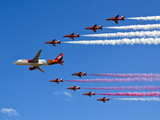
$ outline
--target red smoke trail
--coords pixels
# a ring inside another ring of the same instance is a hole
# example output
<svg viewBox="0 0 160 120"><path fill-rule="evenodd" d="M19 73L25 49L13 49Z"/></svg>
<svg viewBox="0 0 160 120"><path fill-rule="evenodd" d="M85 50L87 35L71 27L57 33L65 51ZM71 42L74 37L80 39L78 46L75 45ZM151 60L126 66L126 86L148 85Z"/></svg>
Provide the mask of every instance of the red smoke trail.
<svg viewBox="0 0 160 120"><path fill-rule="evenodd" d="M86 89L99 90L155 90L160 89L160 86L141 86L140 87L138 86L131 87L131 86L124 87L126 86L122 86L120 87L93 87L83 88L81 89Z"/></svg>
<svg viewBox="0 0 160 120"><path fill-rule="evenodd" d="M125 101L123 100L134 101L159 101L160 103L160 99L158 98L153 97L151 98L115 98L111 100L122 100Z"/></svg>
<svg viewBox="0 0 160 120"><path fill-rule="evenodd" d="M91 79L77 80L66 80L64 81L71 82L127 82L138 81L136 82L143 81L149 82L156 81L160 81L160 78L154 78L156 79L150 78L124 78L120 79L116 78L114 79Z"/></svg>
<svg viewBox="0 0 160 120"><path fill-rule="evenodd" d="M160 76L160 74L156 73L156 74L151 73L149 74L142 74L138 73L132 74L129 73L125 74L117 74L112 73L108 74L89 74L87 75L101 76L115 77L141 77L154 78L159 78Z"/></svg>
<svg viewBox="0 0 160 120"><path fill-rule="evenodd" d="M144 92L140 93L138 92L130 93L132 92L128 92L124 93L98 93L98 95L107 95L112 96L110 95L115 96L136 96L140 97L145 96L156 96L160 97L160 92Z"/></svg>

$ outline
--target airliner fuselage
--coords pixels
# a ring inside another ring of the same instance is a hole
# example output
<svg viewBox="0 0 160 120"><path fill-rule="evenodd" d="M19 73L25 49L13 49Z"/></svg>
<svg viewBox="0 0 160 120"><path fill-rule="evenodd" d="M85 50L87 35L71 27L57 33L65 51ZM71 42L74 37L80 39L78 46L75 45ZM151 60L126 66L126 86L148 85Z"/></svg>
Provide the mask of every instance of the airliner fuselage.
<svg viewBox="0 0 160 120"><path fill-rule="evenodd" d="M36 66L49 65L47 60L41 59L38 60L38 63L33 63L35 62L29 63L27 59L19 59L21 60L17 60L17 61L13 63L16 65L23 65Z"/></svg>

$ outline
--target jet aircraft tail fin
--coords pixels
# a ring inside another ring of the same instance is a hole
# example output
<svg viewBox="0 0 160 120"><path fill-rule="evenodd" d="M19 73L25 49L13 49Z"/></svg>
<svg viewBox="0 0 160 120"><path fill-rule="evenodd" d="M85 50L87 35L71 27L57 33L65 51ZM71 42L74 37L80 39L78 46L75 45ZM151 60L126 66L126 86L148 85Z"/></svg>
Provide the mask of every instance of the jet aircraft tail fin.
<svg viewBox="0 0 160 120"><path fill-rule="evenodd" d="M102 25L99 25L99 27L102 31Z"/></svg>
<svg viewBox="0 0 160 120"><path fill-rule="evenodd" d="M122 16L121 17L121 18L124 22L124 18L126 17Z"/></svg>
<svg viewBox="0 0 160 120"><path fill-rule="evenodd" d="M63 62L62 58L63 60L63 53L62 53L54 60L57 60L59 64L63 65L64 60Z"/></svg>
<svg viewBox="0 0 160 120"><path fill-rule="evenodd" d="M80 37L79 33L77 33L76 36L79 37Z"/></svg>
<svg viewBox="0 0 160 120"><path fill-rule="evenodd" d="M59 43L57 44L61 44L61 41L60 40L56 41Z"/></svg>
<svg viewBox="0 0 160 120"><path fill-rule="evenodd" d="M62 61L63 57L63 53L62 53L54 60Z"/></svg>

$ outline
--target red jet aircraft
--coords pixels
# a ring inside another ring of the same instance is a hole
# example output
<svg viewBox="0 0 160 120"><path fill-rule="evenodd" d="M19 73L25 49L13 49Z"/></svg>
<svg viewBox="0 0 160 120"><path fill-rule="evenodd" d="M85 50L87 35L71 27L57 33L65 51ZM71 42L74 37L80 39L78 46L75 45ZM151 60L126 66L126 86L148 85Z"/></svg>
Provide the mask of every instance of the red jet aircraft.
<svg viewBox="0 0 160 120"><path fill-rule="evenodd" d="M45 44L52 44L53 46L57 46L54 44L61 44L61 41L60 40L56 41L55 42L55 38L54 40L45 42Z"/></svg>
<svg viewBox="0 0 160 120"><path fill-rule="evenodd" d="M57 82L55 83L59 84L59 82L63 82L63 79L62 78L60 79L57 78L57 79L50 80L49 82Z"/></svg>
<svg viewBox="0 0 160 120"><path fill-rule="evenodd" d="M86 76L86 72L83 73L81 72L77 73L70 74L72 75L76 75L80 77L81 79L81 76Z"/></svg>
<svg viewBox="0 0 160 120"><path fill-rule="evenodd" d="M80 37L78 32L77 34L71 33L73 34L66 35L62 37L68 37L74 40L74 37Z"/></svg>
<svg viewBox="0 0 160 120"><path fill-rule="evenodd" d="M86 93L82 94L83 95L89 95L87 96L91 97L91 95L95 95L95 92L91 93L92 92Z"/></svg>
<svg viewBox="0 0 160 120"><path fill-rule="evenodd" d="M70 87L66 89L71 89L75 91L77 90L75 89L80 89L80 86L76 87L77 86L71 87Z"/></svg>
<svg viewBox="0 0 160 120"><path fill-rule="evenodd" d="M114 22L118 24L118 20L123 20L123 22L125 17L123 16L119 17L119 15L115 16L117 17L114 17L106 19L107 20L111 20L116 21Z"/></svg>
<svg viewBox="0 0 160 120"><path fill-rule="evenodd" d="M103 101L105 104L105 101L109 101L109 100L108 96L106 99L105 97L103 98L97 99L97 101Z"/></svg>
<svg viewBox="0 0 160 120"><path fill-rule="evenodd" d="M100 24L98 27L96 23L94 26L88 27L84 29L90 29L94 31L95 33L97 29L101 29L102 31L102 26Z"/></svg>

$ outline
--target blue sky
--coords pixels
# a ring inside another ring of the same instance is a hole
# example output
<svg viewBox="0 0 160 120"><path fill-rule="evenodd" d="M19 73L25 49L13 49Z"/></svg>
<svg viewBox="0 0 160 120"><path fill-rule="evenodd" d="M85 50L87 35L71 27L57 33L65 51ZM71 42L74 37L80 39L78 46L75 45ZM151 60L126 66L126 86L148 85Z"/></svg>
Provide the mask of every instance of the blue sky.
<svg viewBox="0 0 160 120"><path fill-rule="evenodd" d="M80 79L75 76L71 76L72 73L82 71L89 73L159 73L160 63L160 58L159 53L160 49L159 45L80 45L63 43L54 47L51 45L44 44L44 42L54 39L58 40L59 39L63 42L72 40L69 38L62 38L65 35L79 32L80 35L90 34L94 34L93 31L83 29L86 27L92 26L95 24L100 24L105 27L113 26L117 26L153 24L159 23L159 21L143 21L131 20L119 21L119 24L116 24L112 21L106 21L107 18L116 16L118 14L126 17L153 16L159 15L159 0L154 0L150 1L140 0L129 1L125 0L83 0L79 1L67 0L49 0L45 1L41 0L33 0L22 1L12 0L13 1L6 0L4 1L0 0L0 13L1 17L0 22L1 52L0 50L1 60L0 64L1 68L0 71L1 75L0 94L1 98L0 103L0 120L26 120L33 119L46 120L78 119L76 120L87 119L102 119L125 120L139 120L143 119L148 120L152 119L159 120L159 102L123 101L110 101L105 103L96 101L96 99L104 97L104 96L97 95L90 98L87 96L82 96L83 93L90 92L89 90L82 89L75 92L65 88L77 85L84 87L98 87L121 86L143 86L148 85L157 86L159 82L143 82L109 83L77 83L65 82L58 84L48 82L52 79L61 78L65 80ZM64 53L64 65L41 66L45 73L41 73L39 70L29 71L29 66L17 66L12 63L18 59L32 59L40 49L43 49L40 59L55 59L60 53ZM102 30L98 30L97 33L111 33L136 31L134 30L126 30L104 29ZM75 40L90 40L107 39L105 38L94 38L81 36L80 38L75 38ZM129 91L95 90L96 93L119 92L133 92ZM17 114L11 114L2 112L2 108L13 109L9 111L14 113L16 109ZM82 79L103 78L107 77L84 76ZM112 96L109 98L121 98L117 96ZM106 38L109 39L122 39L120 38ZM135 92L144 92L141 90ZM145 92L150 92L146 90Z"/></svg>

